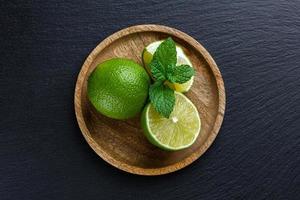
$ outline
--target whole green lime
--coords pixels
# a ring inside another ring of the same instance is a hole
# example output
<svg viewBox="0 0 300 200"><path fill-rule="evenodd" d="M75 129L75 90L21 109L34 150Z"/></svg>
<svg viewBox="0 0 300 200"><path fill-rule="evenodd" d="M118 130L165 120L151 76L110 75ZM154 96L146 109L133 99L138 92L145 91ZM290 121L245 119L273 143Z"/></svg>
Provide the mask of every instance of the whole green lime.
<svg viewBox="0 0 300 200"><path fill-rule="evenodd" d="M91 74L88 80L88 98L93 105L99 112L108 117L116 119L127 119L134 116L141 111L147 99L150 79L143 67L131 60L122 58L113 58L98 65Z"/></svg>

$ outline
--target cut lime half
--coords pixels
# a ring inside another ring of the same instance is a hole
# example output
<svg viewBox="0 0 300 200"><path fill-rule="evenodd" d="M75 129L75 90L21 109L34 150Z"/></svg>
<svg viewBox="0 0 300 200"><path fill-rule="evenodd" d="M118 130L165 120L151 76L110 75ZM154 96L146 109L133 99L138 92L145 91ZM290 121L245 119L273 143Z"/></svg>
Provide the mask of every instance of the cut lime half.
<svg viewBox="0 0 300 200"><path fill-rule="evenodd" d="M164 118L155 110L154 106L150 103L145 107L142 116L142 125L145 135L150 142L154 145L160 148L173 151L183 149L188 147L192 145L195 141L199 134L201 127L201 122L199 114L195 106L186 96L179 92L175 92L175 105L173 110L169 118Z"/></svg>

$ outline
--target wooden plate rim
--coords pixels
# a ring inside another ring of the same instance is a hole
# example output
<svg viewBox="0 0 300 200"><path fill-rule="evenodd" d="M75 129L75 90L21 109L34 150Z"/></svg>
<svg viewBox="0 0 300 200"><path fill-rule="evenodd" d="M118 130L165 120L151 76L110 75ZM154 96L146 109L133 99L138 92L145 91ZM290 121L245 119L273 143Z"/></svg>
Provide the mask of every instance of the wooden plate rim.
<svg viewBox="0 0 300 200"><path fill-rule="evenodd" d="M160 175L173 172L183 168L190 164L201 156L210 146L216 137L220 129L224 117L226 100L224 83L220 72L214 60L205 48L198 42L190 36L183 32L176 29L161 25L149 24L137 25L126 28L116 32L105 39L101 43L96 46L86 59L81 69L76 82L74 98L75 113L79 127L85 139L92 149L104 160L117 168L130 173L141 175ZM100 52L114 41L126 35L139 32L145 32L143 31L161 32L179 38L188 43L200 52L208 64L212 71L217 84L219 103L218 113L212 131L209 135L204 144L200 147L188 157L178 162L168 166L159 168L143 168L126 164L115 159L105 152L93 139L84 121L81 106L82 85L89 68L93 61Z"/></svg>

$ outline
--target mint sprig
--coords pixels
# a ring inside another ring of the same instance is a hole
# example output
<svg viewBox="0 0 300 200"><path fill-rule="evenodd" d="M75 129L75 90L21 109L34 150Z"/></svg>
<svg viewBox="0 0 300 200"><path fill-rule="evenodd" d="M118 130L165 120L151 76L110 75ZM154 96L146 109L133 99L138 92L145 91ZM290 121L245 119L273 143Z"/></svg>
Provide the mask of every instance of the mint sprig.
<svg viewBox="0 0 300 200"><path fill-rule="evenodd" d="M177 58L176 45L174 41L169 37L159 45L153 56L153 58L149 65L152 74L155 80L155 82L150 86L149 93L150 100L157 112L158 112L164 117L168 118L173 110L175 103L175 98L174 91L168 87L165 83L168 81L172 83L177 83L181 84L186 82L191 79L191 78L195 73L194 69L188 65L182 65L176 66Z"/></svg>

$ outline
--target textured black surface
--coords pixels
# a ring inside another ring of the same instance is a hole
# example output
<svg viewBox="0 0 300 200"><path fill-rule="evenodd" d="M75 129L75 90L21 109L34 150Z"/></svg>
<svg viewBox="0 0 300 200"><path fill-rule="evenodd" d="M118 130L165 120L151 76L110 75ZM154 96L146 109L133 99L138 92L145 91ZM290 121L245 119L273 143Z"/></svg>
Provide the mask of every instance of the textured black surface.
<svg viewBox="0 0 300 200"><path fill-rule="evenodd" d="M161 199L300 199L300 10L300 2L295 0L209 1L161 1L157 0L123 1L103 1L99 0L87 1L76 0L62 1L24 1L0 0L0 87L1 91L0 158L0 199ZM188 167L175 173L158 177L145 177L128 174L112 167L99 158L89 147L82 136L76 122L73 106L73 94L77 75L84 60L89 53L99 42L112 33L127 26L145 23L157 23L177 28L189 34L204 45L215 59L223 75L227 94L227 110L222 128L215 142L205 155Z"/></svg>

